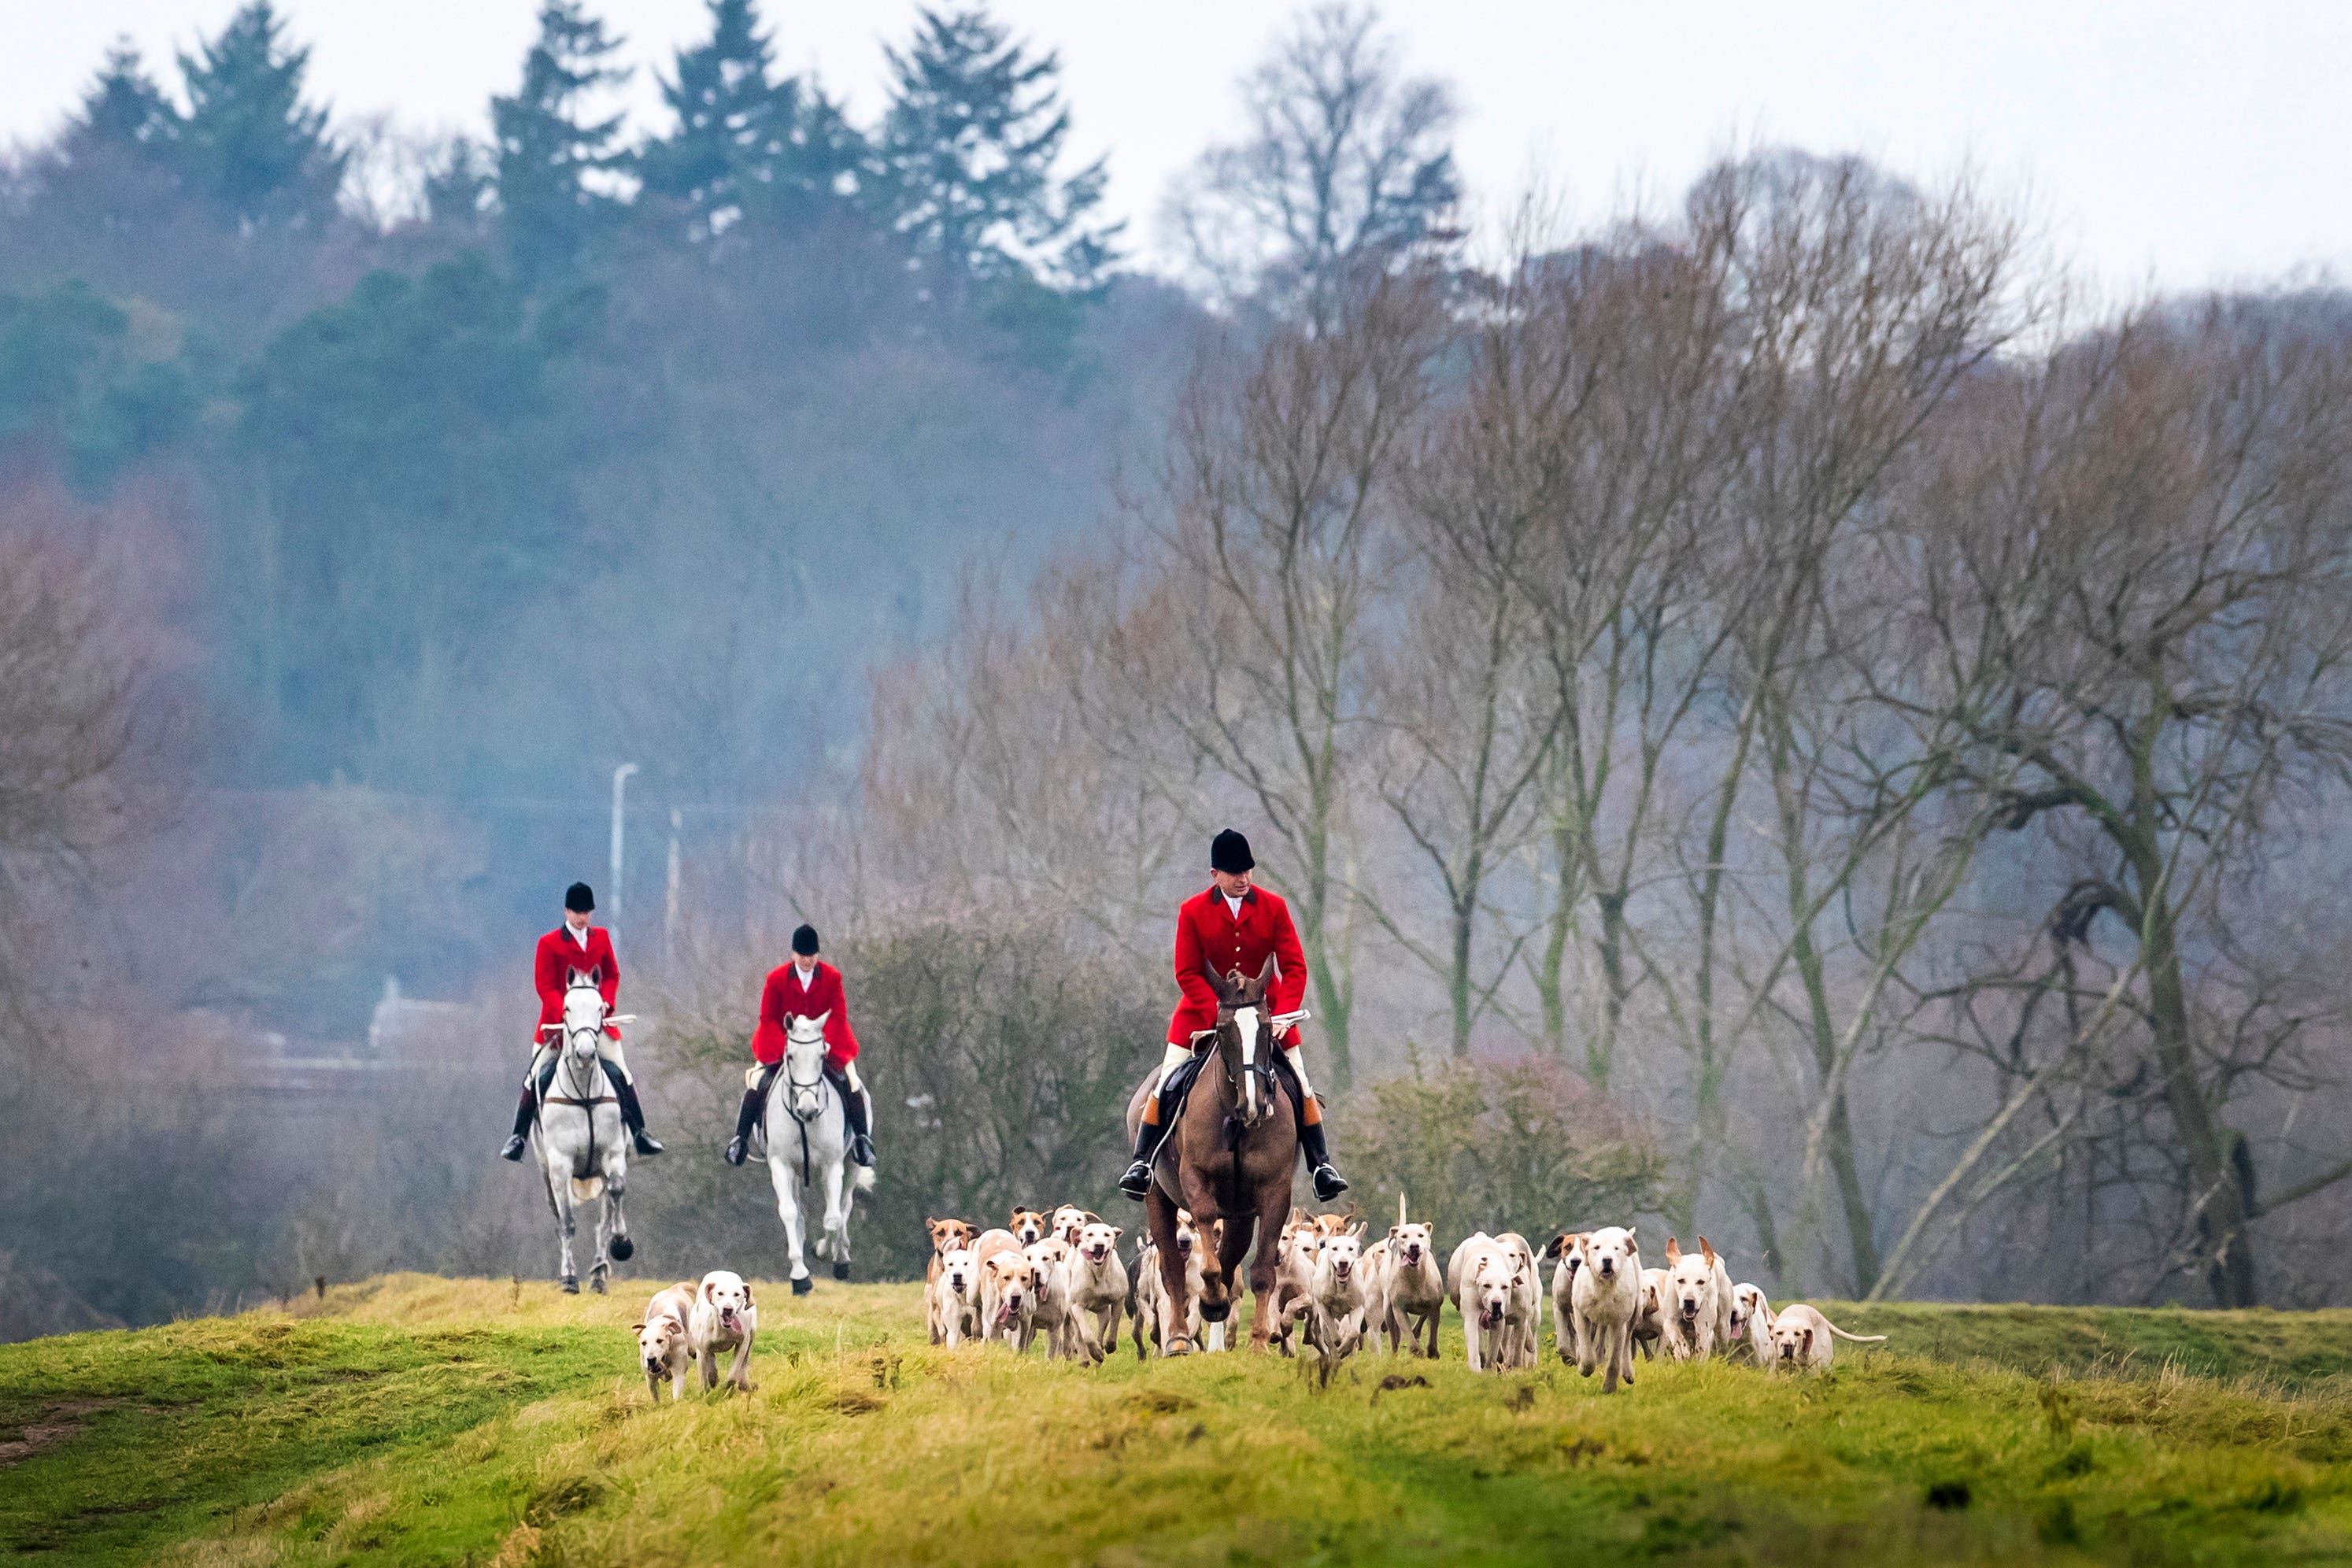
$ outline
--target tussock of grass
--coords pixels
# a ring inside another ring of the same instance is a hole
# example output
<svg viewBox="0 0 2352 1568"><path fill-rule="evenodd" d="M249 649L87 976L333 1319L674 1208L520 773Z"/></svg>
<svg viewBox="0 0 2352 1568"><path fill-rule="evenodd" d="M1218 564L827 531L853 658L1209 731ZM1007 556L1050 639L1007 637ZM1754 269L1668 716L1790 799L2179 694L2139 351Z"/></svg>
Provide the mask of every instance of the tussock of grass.
<svg viewBox="0 0 2352 1568"><path fill-rule="evenodd" d="M1450 1331L1443 1363L1357 1360L1320 1394L1299 1365L1235 1355L1091 1369L924 1342L917 1286L824 1287L806 1299L764 1285L752 1395L651 1402L626 1335L648 1285L601 1300L535 1285L396 1276L337 1289L296 1310L0 1349L0 1416L64 1399L103 1400L75 1436L0 1474L0 1552L68 1550L75 1561L259 1564L385 1561L571 1563L847 1563L1535 1562L1603 1555L1769 1563L2318 1561L2352 1552L2352 1395L2306 1333L2307 1320L2183 1325L2016 1309L1832 1309L1841 1324L1901 1335L1899 1352L1845 1347L1831 1377L1777 1379L1743 1366L1643 1364L1635 1389L1609 1400L1552 1358L1532 1373L1472 1376ZM2284 1371L2254 1348L2275 1341Z"/></svg>

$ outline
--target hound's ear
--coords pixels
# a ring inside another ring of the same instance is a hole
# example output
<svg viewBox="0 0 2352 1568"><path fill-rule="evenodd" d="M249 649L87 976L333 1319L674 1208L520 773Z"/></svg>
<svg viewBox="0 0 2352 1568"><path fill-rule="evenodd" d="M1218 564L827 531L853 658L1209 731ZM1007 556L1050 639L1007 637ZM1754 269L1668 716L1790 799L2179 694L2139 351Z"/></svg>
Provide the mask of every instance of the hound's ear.
<svg viewBox="0 0 2352 1568"><path fill-rule="evenodd" d="M1715 1251L1706 1238L1702 1236L1698 1239L1703 1258L1711 1268L1719 1261Z"/></svg>
<svg viewBox="0 0 2352 1568"><path fill-rule="evenodd" d="M1629 1240L1633 1240L1636 1235L1636 1227L1633 1226L1629 1226L1625 1227L1625 1233Z"/></svg>
<svg viewBox="0 0 2352 1568"><path fill-rule="evenodd" d="M632 1325L633 1331L642 1331L646 1325L642 1321Z"/></svg>
<svg viewBox="0 0 2352 1568"><path fill-rule="evenodd" d="M710 1281L707 1277L699 1286L697 1294L699 1299L706 1303L712 1301L712 1286Z"/></svg>
<svg viewBox="0 0 2352 1568"><path fill-rule="evenodd" d="M746 1280L743 1284L745 1305L751 1306L755 1304L752 1289L751 1282Z"/></svg>
<svg viewBox="0 0 2352 1568"><path fill-rule="evenodd" d="M1664 1255L1670 1268L1680 1261L1682 1255L1677 1239L1671 1235L1666 1243Z"/></svg>
<svg viewBox="0 0 2352 1568"><path fill-rule="evenodd" d="M1089 1211L1084 1211L1084 1222L1089 1224L1097 1224L1103 1223L1100 1216Z"/></svg>
<svg viewBox="0 0 2352 1568"><path fill-rule="evenodd" d="M1809 1355L1814 1341L1814 1331L1809 1326L1803 1331L1803 1347Z"/></svg>

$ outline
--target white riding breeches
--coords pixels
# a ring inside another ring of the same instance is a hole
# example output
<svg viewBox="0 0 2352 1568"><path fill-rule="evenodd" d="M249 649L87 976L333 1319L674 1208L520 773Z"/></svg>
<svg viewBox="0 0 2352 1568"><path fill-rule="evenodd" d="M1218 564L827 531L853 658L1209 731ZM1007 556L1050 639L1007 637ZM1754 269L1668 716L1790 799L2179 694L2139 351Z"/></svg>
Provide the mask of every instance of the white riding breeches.
<svg viewBox="0 0 2352 1568"><path fill-rule="evenodd" d="M1165 1045L1162 1063L1153 1085L1153 1097L1157 1097L1171 1073L1177 1068L1191 1060L1194 1053L1191 1047L1171 1042Z"/></svg>
<svg viewBox="0 0 2352 1568"><path fill-rule="evenodd" d="M1304 1065L1302 1046L1297 1042L1297 1036L1294 1030L1294 1042L1281 1046L1285 1060L1297 1078L1302 1096L1311 1099L1315 1093Z"/></svg>
<svg viewBox="0 0 2352 1568"><path fill-rule="evenodd" d="M617 1069L623 1080L633 1084L634 1080L625 1063L621 1042L607 1036L599 1043L598 1057ZM558 1047L543 1043L535 1048L527 1071L527 1081L534 1084Z"/></svg>

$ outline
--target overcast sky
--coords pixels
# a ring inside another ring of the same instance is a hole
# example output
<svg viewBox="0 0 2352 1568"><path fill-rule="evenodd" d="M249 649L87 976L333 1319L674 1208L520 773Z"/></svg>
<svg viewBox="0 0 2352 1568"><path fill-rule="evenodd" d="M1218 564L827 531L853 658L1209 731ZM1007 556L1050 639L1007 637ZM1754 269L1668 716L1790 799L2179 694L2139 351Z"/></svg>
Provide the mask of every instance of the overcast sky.
<svg viewBox="0 0 2352 1568"><path fill-rule="evenodd" d="M2297 269L2352 278L2352 4L2051 0L1395 0L1384 8L1413 68L1452 79L1466 110L1458 150L1475 195L1492 208L1541 172L1580 214L1599 214L1630 188L1666 196L1735 135L1870 154L1909 174L1933 176L1969 161L2032 202L2057 245L2113 289L2253 281ZM994 9L1034 42L1061 50L1080 154L1110 153L1110 202L1145 245L1166 177L1236 121L1231 82L1281 25L1281 7L1254 0L998 0ZM313 47L312 88L345 116L386 110L418 126L479 127L489 93L510 89L533 27L534 0L279 0L297 37ZM37 139L56 127L115 35L127 35L157 64L219 26L237 0L0 0L0 142ZM771 1L763 7L786 66L815 68L863 114L879 101L880 43L908 32L911 4ZM704 30L704 0L604 0L599 5L639 69L632 99L655 105L648 68Z"/></svg>

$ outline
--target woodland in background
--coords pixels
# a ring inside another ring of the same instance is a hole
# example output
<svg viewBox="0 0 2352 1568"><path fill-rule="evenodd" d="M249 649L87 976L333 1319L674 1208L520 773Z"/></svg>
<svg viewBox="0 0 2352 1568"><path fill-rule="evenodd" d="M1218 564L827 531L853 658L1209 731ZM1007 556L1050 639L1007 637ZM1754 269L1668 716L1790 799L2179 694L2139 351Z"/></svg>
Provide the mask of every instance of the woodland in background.
<svg viewBox="0 0 2352 1568"><path fill-rule="evenodd" d="M763 1176L717 1164L761 975L803 918L845 967L879 1104L882 1185L857 1225L861 1270L919 1268L922 1216L1074 1198L1109 1212L1124 1102L1165 1025L1168 924L1219 826L1243 826L1307 946L1312 1052L1366 1210L1533 1231L1619 1217L1708 1237L1782 1290L2082 1300L2342 1301L2347 1194L2342 816L2352 761L2352 309L2326 289L2106 304L2085 298L1977 182L1916 184L1856 159L1741 150L1667 205L1574 225L1534 201L1474 233L1450 153L1452 95L1404 68L1368 11L1305 12L1240 85L1244 120L1169 193L1180 279L1129 269L1044 52L975 10L920 14L877 122L855 125L817 81L781 76L751 0L711 0L710 37L664 69L669 123L642 131L602 114L614 41L563 0L478 143L334 122L302 92L303 53L263 3L177 65L177 91L118 52L64 131L0 176L0 1026L16 1114L0 1156L0 1331L24 1331L24 1300L123 1321L395 1265L536 1274L549 1247L534 1187L491 1159L529 1027L522 955L572 875L601 883L612 768L639 761L619 938L648 1106L675 1151L635 1183L644 1271L782 1256ZM354 1041L391 978L408 993L482 1004L349 1100L305 1110L230 1091L257 1039Z"/></svg>

